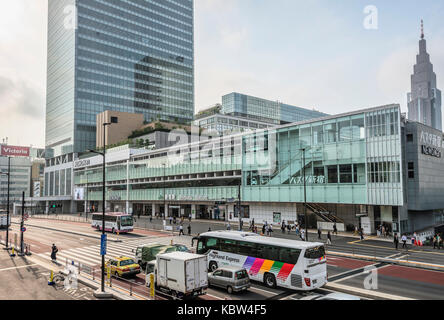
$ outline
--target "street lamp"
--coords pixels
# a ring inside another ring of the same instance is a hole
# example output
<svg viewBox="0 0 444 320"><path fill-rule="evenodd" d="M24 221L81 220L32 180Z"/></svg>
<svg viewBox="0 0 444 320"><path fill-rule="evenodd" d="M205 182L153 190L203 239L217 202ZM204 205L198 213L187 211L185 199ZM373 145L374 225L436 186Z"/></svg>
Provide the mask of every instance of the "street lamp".
<svg viewBox="0 0 444 320"><path fill-rule="evenodd" d="M103 203L102 228L102 239L106 238L105 237L105 204L106 182L106 178L105 174L106 164L106 143L105 128L113 123L118 123L117 117L111 117L111 122L107 122L103 123L103 152L92 150L87 151L98 154L103 156L103 199L102 197ZM101 276L101 291L100 296L104 296L105 291L104 287L105 279L105 256L104 252L101 252L102 259Z"/></svg>
<svg viewBox="0 0 444 320"><path fill-rule="evenodd" d="M304 148L299 149L303 152L303 172L304 190L304 206L305 232L305 241L308 241L308 223L306 207L306 184L305 165L305 153L306 149Z"/></svg>
<svg viewBox="0 0 444 320"><path fill-rule="evenodd" d="M9 250L10 249L8 245L9 245L9 231L10 211L10 162L11 158L9 156L8 158L8 173L1 173L2 175L6 175L8 176L7 191L7 218L6 222L7 226L6 231L6 235L5 250Z"/></svg>

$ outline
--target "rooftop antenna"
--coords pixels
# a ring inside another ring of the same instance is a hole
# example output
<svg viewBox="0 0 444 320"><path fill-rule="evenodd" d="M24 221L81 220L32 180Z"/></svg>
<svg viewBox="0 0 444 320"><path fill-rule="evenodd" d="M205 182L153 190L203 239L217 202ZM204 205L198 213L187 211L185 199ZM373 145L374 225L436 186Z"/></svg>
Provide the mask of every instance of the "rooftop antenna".
<svg viewBox="0 0 444 320"><path fill-rule="evenodd" d="M421 21L421 39L424 39L424 24L422 18Z"/></svg>

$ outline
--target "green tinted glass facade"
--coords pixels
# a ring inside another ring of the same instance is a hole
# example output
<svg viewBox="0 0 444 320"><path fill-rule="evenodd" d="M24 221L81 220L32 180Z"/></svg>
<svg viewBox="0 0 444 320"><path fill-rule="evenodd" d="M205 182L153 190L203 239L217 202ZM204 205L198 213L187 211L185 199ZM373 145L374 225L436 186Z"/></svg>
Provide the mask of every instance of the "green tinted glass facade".
<svg viewBox="0 0 444 320"><path fill-rule="evenodd" d="M243 163L242 168L243 178L243 200L248 201L275 202L304 202L304 170L306 184L307 202L322 203L357 204L403 205L401 173L401 148L399 107L387 107L367 112L315 122L289 126L259 134L246 135L243 139Z"/></svg>

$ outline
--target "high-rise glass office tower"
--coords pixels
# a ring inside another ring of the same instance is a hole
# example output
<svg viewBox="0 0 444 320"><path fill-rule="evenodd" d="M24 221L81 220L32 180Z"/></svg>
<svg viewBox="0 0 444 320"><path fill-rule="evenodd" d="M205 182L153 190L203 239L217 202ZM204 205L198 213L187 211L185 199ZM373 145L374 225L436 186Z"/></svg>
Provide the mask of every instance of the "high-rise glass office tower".
<svg viewBox="0 0 444 320"><path fill-rule="evenodd" d="M193 0L49 0L48 35L47 103L46 112L46 148L52 150L52 156L84 151L96 146L96 115L107 110L137 113L143 113L146 121L158 120L177 121L187 123L193 119L194 109L194 9Z"/></svg>

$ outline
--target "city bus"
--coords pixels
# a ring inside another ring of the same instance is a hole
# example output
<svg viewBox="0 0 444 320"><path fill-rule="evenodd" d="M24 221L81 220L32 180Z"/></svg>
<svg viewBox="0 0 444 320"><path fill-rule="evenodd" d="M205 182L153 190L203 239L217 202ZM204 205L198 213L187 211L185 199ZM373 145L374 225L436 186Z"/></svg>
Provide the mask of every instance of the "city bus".
<svg viewBox="0 0 444 320"><path fill-rule="evenodd" d="M327 260L325 254L324 243L308 242L260 236L255 233L235 231L214 231L204 233L193 239L193 243L197 240L196 253L208 255L208 269L213 271L222 266L234 266L246 269L251 280L262 282L269 288L281 287L301 291L308 291L323 287L327 282Z"/></svg>
<svg viewBox="0 0 444 320"><path fill-rule="evenodd" d="M133 219L131 215L120 212L106 212L105 215L105 230L114 233L127 233L133 231ZM102 230L103 218L103 213L94 213L92 217L92 227L98 230Z"/></svg>

